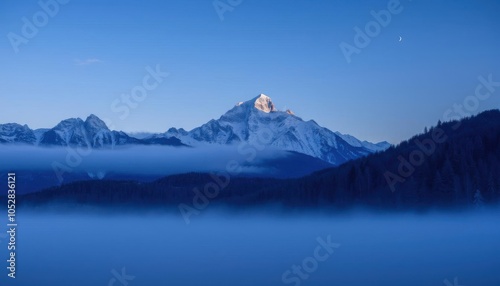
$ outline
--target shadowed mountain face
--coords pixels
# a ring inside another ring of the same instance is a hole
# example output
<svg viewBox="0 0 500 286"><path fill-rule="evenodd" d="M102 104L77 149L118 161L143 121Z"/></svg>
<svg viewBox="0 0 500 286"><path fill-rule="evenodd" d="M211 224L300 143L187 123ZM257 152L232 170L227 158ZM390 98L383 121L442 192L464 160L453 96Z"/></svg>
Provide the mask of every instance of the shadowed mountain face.
<svg viewBox="0 0 500 286"><path fill-rule="evenodd" d="M203 189L209 182L220 182L220 192L211 201L236 206L259 205L269 203L278 203L288 206L343 208L361 205L382 208L406 209L411 208L428 209L436 207L476 207L499 202L500 195L500 111L494 110L485 112L475 117L438 125L425 134L421 134L383 152L348 162L338 167L326 169L299 179L246 178L232 177L227 175L191 174L171 176L146 184L128 181L93 181L77 182L30 195L22 199L36 204L57 201L90 204L118 205L124 203L142 204L147 207L192 202L199 194L193 193L193 188Z"/></svg>

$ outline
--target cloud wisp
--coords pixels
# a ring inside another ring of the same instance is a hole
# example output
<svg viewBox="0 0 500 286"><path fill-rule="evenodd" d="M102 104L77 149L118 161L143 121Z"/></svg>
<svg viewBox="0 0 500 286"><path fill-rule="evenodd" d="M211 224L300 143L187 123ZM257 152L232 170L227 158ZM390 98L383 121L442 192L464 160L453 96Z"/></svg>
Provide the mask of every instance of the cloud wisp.
<svg viewBox="0 0 500 286"><path fill-rule="evenodd" d="M95 58L88 58L83 60L79 59L75 59L74 61L75 65L80 66L86 66L95 64L102 63L102 60Z"/></svg>

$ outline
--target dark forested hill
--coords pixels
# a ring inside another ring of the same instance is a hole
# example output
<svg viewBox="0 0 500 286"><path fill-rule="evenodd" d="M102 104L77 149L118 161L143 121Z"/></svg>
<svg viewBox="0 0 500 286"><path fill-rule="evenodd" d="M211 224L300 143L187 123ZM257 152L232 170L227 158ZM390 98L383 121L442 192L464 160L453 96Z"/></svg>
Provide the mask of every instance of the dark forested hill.
<svg viewBox="0 0 500 286"><path fill-rule="evenodd" d="M286 206L341 208L361 205L384 208L403 208L462 207L480 206L497 202L500 197L500 110L491 110L473 117L437 125L429 130L383 152L345 163L339 167L327 169L299 179L280 180L265 178L242 178L225 175L198 174L194 173L167 177L150 183L144 183L129 181L85 181L72 183L22 197L21 201L31 204L40 204L60 201L84 204L118 205L123 204L152 206L176 205L180 203L194 203L205 200L239 206L244 205L257 205L267 203L280 203Z"/></svg>

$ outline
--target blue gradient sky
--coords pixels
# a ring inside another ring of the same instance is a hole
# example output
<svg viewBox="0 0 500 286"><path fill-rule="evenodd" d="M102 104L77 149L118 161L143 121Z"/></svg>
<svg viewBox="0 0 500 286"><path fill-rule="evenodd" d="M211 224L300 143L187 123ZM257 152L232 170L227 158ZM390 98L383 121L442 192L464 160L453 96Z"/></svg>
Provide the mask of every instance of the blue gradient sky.
<svg viewBox="0 0 500 286"><path fill-rule="evenodd" d="M500 82L500 21L498 17L500 2L451 0L435 1L400 1L403 8L370 44L348 64L338 46L342 42L353 43L355 25L363 28L372 18L369 11L386 9L388 1L246 0L232 11L224 14L224 21L220 20L210 0L142 1L123 1L71 0L31 39L15 53L7 36L11 32L21 35L22 17L30 19L41 9L36 1L1 1L0 8L0 123L17 122L36 128L53 126L63 119L71 117L85 117L91 113L110 120L117 130L165 132L171 126L190 129L220 116L237 102L247 100L261 93L269 94L279 109L289 108L304 119L313 119L325 127L372 141L386 140L397 143L441 119L446 110L474 93L480 75L491 75ZM111 103L140 83L146 72L145 67L158 65L170 73L169 77L123 120L111 110ZM499 107L500 90L487 101L482 101L478 111ZM78 62L97 58L99 62L83 65Z"/></svg>

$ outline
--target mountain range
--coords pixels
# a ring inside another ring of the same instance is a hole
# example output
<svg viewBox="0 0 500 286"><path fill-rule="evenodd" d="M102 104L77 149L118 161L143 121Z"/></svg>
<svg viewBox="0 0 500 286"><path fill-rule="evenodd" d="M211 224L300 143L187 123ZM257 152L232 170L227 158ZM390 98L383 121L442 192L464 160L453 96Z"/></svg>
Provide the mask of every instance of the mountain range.
<svg viewBox="0 0 500 286"><path fill-rule="evenodd" d="M180 141L174 138L166 138L162 141L153 139L138 139L128 135L124 132L110 130L103 121L94 115L89 115L85 121L79 118L72 118L64 120L51 129L40 129L32 130L26 125L22 125L15 123L0 124L0 143L9 144L15 143L22 144L44 146L69 146L91 148L111 148L121 145L145 145L156 144L178 146L184 145Z"/></svg>
<svg viewBox="0 0 500 286"><path fill-rule="evenodd" d="M290 110L282 111L277 110L270 97L262 94L248 101L239 103L218 119L214 119L190 131L182 129L170 128L166 133L152 134L140 139L121 131L110 130L103 121L95 115L91 115L84 120L77 118L63 120L53 128L32 130L28 126L15 123L0 124L0 143L9 144L24 144L40 146L72 146L90 148L112 148L123 145L153 145L186 146L195 147L208 144L231 145L246 144L259 148L272 147L279 150L296 152L318 158L331 164L336 165L376 152L385 150L391 145L387 142L373 143L359 140L352 136L334 132L319 125L314 120L304 121Z"/></svg>
<svg viewBox="0 0 500 286"><path fill-rule="evenodd" d="M364 206L382 209L409 210L409 209L428 210L439 208L482 208L489 205L496 205L500 200L500 121L500 110L491 110L469 118L445 123L441 123L425 132L386 150L348 162L343 165L324 169L300 178L278 179L274 178L216 177L212 174L190 173L169 176L145 183L135 181L101 180L89 180L71 183L24 196L21 201L39 205L57 202L109 206L143 206L147 208L156 207L164 208L169 205L175 207L182 203L190 205L200 201L200 193L192 190L205 190L208 182L217 182L221 185L220 192L215 196L210 196L211 202L232 206L239 209L243 206L281 205L285 207L323 207L334 211L352 207Z"/></svg>

